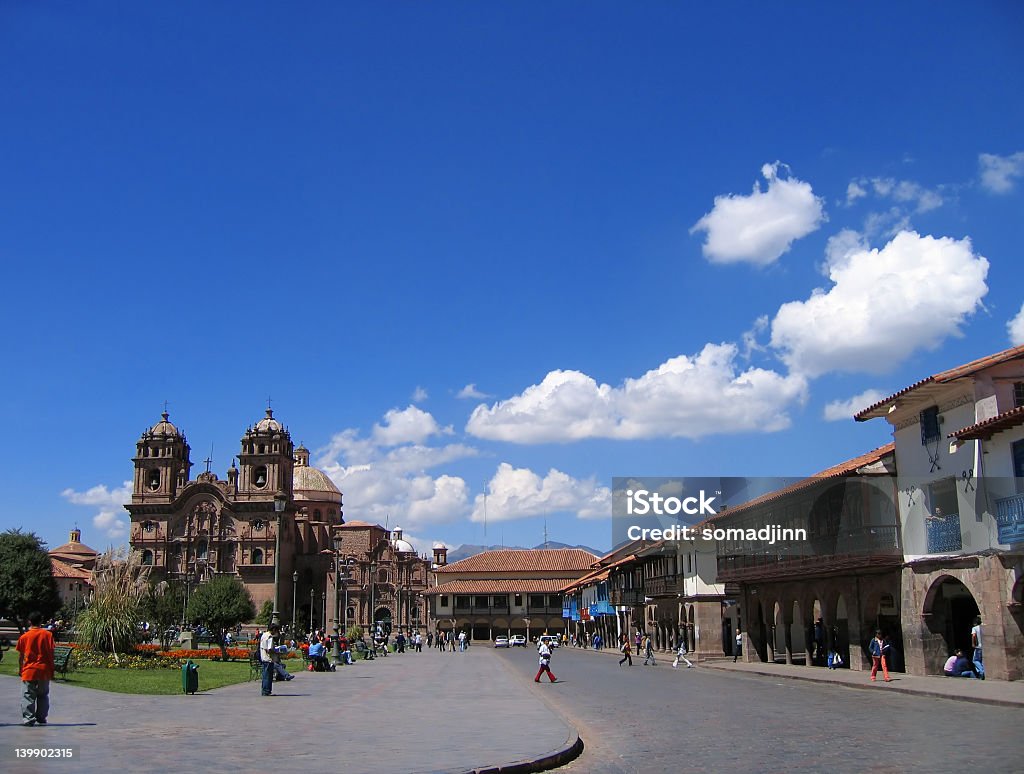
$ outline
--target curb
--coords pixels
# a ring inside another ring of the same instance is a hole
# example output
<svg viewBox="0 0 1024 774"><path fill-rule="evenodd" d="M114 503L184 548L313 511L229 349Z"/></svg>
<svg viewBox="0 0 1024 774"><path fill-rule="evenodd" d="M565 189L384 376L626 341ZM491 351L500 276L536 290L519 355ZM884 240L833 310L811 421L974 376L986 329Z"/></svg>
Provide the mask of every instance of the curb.
<svg viewBox="0 0 1024 774"><path fill-rule="evenodd" d="M899 687L891 685L887 687L869 683L858 683L824 680L797 674L781 674L764 670L750 669L737 670L707 665L712 669L716 669L720 672L738 675L750 674L767 677L801 681L815 683L820 685L835 686L863 690L883 690L910 695L988 705L1017 708L1024 708L1024 702L979 696L944 694L912 688Z"/></svg>
<svg viewBox="0 0 1024 774"><path fill-rule="evenodd" d="M584 749L584 743L576 732L572 731L563 744L557 749L531 760L518 761L513 763L490 767L472 769L466 774L530 774L534 772L541 772L564 765L578 757Z"/></svg>

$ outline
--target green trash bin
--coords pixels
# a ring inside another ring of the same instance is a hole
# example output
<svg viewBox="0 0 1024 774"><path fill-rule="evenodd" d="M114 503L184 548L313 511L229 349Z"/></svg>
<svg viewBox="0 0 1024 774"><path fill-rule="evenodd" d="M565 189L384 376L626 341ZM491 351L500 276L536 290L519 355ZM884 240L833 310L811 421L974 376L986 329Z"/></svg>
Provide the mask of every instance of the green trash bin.
<svg viewBox="0 0 1024 774"><path fill-rule="evenodd" d="M182 687L183 693L190 694L195 694L198 690L199 683L198 676L198 665L193 663L191 660L187 660L182 666Z"/></svg>

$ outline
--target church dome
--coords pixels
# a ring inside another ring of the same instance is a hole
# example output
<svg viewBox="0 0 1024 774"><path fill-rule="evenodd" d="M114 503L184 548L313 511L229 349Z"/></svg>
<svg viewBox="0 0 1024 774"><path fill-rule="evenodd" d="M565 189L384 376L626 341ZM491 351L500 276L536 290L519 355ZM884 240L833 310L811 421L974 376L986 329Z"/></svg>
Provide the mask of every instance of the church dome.
<svg viewBox="0 0 1024 774"><path fill-rule="evenodd" d="M169 414L165 410L162 414L162 419L149 430L149 433L153 435L174 436L179 436L180 434L178 430L173 424L169 422Z"/></svg>
<svg viewBox="0 0 1024 774"><path fill-rule="evenodd" d="M272 409L268 407L264 418L259 421L255 426L255 431L261 433L279 433L283 431L283 427L279 421L273 418L273 413Z"/></svg>
<svg viewBox="0 0 1024 774"><path fill-rule="evenodd" d="M413 545L402 538L402 529L396 526L392 532L392 546L395 551L401 553L415 553L415 549Z"/></svg>
<svg viewBox="0 0 1024 774"><path fill-rule="evenodd" d="M293 488L295 500L308 500L341 502L342 493L326 473L309 465L309 451L302 445L296 449L295 462L293 469Z"/></svg>

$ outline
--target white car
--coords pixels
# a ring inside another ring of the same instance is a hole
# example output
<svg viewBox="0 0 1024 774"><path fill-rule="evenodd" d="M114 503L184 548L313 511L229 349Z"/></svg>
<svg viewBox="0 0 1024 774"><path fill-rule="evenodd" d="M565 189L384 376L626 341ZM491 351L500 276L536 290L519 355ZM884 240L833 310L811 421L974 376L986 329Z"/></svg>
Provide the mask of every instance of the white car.
<svg viewBox="0 0 1024 774"><path fill-rule="evenodd" d="M514 635L509 639L510 646L517 646L526 647L527 641L525 635Z"/></svg>
<svg viewBox="0 0 1024 774"><path fill-rule="evenodd" d="M509 648L509 638L504 636L500 636L495 638L494 645L495 648Z"/></svg>
<svg viewBox="0 0 1024 774"><path fill-rule="evenodd" d="M557 636L547 635L542 635L538 640L538 649L541 642L547 642L549 648L555 648L559 647L559 639Z"/></svg>

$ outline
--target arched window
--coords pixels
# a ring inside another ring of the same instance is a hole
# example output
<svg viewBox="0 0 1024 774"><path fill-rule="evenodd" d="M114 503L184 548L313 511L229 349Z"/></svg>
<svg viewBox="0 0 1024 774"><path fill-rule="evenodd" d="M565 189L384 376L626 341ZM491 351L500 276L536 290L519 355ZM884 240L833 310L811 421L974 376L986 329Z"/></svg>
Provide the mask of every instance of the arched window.
<svg viewBox="0 0 1024 774"><path fill-rule="evenodd" d="M257 548L252 551L251 559L251 563L255 565L260 565L264 563L264 555L262 549Z"/></svg>
<svg viewBox="0 0 1024 774"><path fill-rule="evenodd" d="M347 619L351 619L355 617L355 608L351 606L347 608Z"/></svg>
<svg viewBox="0 0 1024 774"><path fill-rule="evenodd" d="M253 483L255 487L262 488L267 485L267 476L268 474L266 466L258 466L254 472Z"/></svg>
<svg viewBox="0 0 1024 774"><path fill-rule="evenodd" d="M147 549L142 552L142 558L141 560L143 565L150 565L150 566L154 564L154 554L152 550Z"/></svg>
<svg viewBox="0 0 1024 774"><path fill-rule="evenodd" d="M160 473L159 469L152 469L148 471L148 487L152 490L157 490L160 485Z"/></svg>

